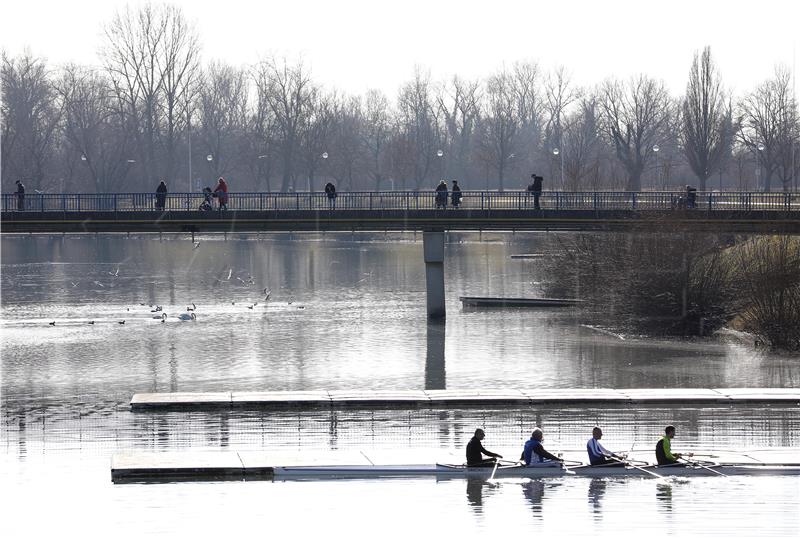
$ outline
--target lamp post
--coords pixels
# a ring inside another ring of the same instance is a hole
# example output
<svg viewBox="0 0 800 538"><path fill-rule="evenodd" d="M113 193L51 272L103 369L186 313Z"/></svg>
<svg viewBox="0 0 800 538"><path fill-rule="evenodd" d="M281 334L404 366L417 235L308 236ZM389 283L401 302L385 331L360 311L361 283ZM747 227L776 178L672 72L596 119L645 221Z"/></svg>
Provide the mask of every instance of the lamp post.
<svg viewBox="0 0 800 538"><path fill-rule="evenodd" d="M762 159L761 155L765 148L764 143L759 143L757 146L758 153L756 154L757 160L756 172L757 188L759 191L762 189L761 182L761 165Z"/></svg>
<svg viewBox="0 0 800 538"><path fill-rule="evenodd" d="M437 157L439 161L439 172L440 180L444 179L443 161L443 157L444 153L442 149L438 149L436 153Z"/></svg>
<svg viewBox="0 0 800 538"><path fill-rule="evenodd" d="M330 180L330 175L328 169L327 160L329 157L329 155L327 151L326 151L321 154L321 158L323 159L323 164L324 172L328 177L329 182Z"/></svg>
<svg viewBox="0 0 800 538"><path fill-rule="evenodd" d="M560 175L561 177L560 186L563 191L564 187L564 158L563 153L560 148L557 147L552 150L554 156L560 156Z"/></svg>
<svg viewBox="0 0 800 538"><path fill-rule="evenodd" d="M211 154L207 154L206 159L209 165L209 169L211 173L212 171L211 183L213 183L213 164L212 166L213 159L213 155Z"/></svg>
<svg viewBox="0 0 800 538"><path fill-rule="evenodd" d="M655 144L652 146L652 150L655 154L656 158L656 186L660 183L661 177L659 163L658 155L660 148L658 144ZM662 190L666 190L664 185L662 185Z"/></svg>

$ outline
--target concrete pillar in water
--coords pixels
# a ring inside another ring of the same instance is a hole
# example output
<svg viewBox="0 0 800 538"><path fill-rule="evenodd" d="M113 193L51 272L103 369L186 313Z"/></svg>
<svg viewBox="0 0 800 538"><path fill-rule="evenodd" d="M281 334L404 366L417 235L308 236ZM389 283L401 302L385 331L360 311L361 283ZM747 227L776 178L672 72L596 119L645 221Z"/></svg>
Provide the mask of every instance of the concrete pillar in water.
<svg viewBox="0 0 800 538"><path fill-rule="evenodd" d="M445 350L445 330L446 326L444 320L429 320L427 326L427 349L425 369L425 390L439 390L446 389Z"/></svg>
<svg viewBox="0 0 800 538"><path fill-rule="evenodd" d="M444 270L444 231L424 231L423 236L424 258L426 269L427 311L429 319L437 319L444 318L446 314L445 301Z"/></svg>

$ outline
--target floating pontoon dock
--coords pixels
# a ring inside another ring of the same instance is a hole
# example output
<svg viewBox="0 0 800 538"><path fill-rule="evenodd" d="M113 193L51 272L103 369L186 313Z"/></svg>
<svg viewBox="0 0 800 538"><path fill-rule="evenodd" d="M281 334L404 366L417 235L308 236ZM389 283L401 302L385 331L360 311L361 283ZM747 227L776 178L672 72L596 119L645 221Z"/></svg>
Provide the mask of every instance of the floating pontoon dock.
<svg viewBox="0 0 800 538"><path fill-rule="evenodd" d="M463 307L471 307L518 308L560 307L569 307L581 304L582 300L572 299L542 298L524 298L502 297L480 297L463 296L459 297Z"/></svg>
<svg viewBox="0 0 800 538"><path fill-rule="evenodd" d="M140 393L133 396L129 405L133 411L256 408L275 408L284 409L370 407L391 408L428 408L495 407L547 405L574 406L580 405L661 404L692 406L715 404L722 405L753 404L800 405L800 388L698 388L692 389L534 389L434 390L355 391L340 390L253 392L236 392L192 393L186 392L164 393Z"/></svg>

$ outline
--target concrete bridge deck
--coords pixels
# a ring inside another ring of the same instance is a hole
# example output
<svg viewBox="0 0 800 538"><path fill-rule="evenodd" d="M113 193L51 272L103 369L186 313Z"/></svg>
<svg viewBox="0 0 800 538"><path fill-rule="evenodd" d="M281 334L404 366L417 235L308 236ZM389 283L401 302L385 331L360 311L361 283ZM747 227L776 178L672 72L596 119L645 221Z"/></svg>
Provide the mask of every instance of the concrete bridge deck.
<svg viewBox="0 0 800 538"><path fill-rule="evenodd" d="M249 408L266 409L346 408L361 407L402 408L491 407L545 405L573 406L590 404L595 405L644 404L668 403L673 405L738 404L765 404L800 405L800 388L691 388L687 389L523 389L445 390L385 390L369 391L335 390L251 392L177 393L140 393L133 396L129 404L132 411L219 410Z"/></svg>

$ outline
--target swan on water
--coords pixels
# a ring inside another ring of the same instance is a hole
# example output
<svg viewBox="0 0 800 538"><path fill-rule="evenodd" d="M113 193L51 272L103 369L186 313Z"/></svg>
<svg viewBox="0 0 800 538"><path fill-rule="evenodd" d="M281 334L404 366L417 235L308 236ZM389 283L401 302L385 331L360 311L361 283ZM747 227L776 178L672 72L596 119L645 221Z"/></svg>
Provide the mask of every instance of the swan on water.
<svg viewBox="0 0 800 538"><path fill-rule="evenodd" d="M167 318L167 314L165 313L160 314L162 315L158 315L152 316L152 319L158 319L162 320Z"/></svg>
<svg viewBox="0 0 800 538"><path fill-rule="evenodd" d="M196 316L194 312L190 313L183 313L177 316L179 320L186 321L192 321L196 320Z"/></svg>

